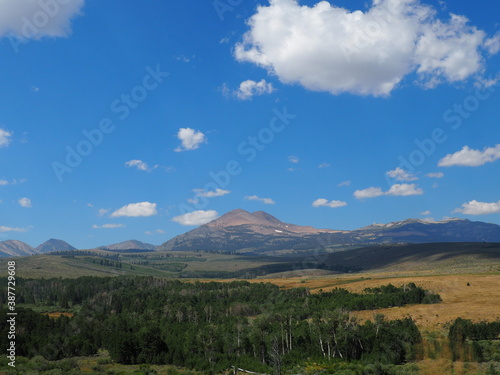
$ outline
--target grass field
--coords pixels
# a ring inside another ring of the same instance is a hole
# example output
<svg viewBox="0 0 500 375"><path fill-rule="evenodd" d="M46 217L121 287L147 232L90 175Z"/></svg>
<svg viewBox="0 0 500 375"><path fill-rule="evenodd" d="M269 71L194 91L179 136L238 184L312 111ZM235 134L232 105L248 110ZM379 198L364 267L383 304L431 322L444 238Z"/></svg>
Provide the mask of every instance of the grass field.
<svg viewBox="0 0 500 375"><path fill-rule="evenodd" d="M305 287L310 288L312 292L327 291L337 288L342 288L356 292L361 292L365 289L388 284L399 286L412 282L425 289L441 295L443 302L438 304L399 307L369 311L352 312L361 320L371 319L376 313L382 313L389 319L397 319L405 317L412 317L420 328L424 330L444 329L448 323L460 317L476 321L493 321L500 320L500 274L465 274L414 276L378 273L365 273L361 276L355 275L308 276L291 278L261 278L257 281L270 282L286 288L297 287Z"/></svg>

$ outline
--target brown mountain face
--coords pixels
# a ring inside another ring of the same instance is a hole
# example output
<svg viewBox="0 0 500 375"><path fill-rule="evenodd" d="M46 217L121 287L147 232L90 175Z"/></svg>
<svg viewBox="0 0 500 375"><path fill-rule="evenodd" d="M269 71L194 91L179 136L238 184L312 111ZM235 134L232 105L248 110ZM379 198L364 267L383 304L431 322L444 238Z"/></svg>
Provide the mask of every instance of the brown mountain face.
<svg viewBox="0 0 500 375"><path fill-rule="evenodd" d="M9 240L0 242L0 257L18 256L22 256L36 254L38 253L36 249L25 243L21 241L15 240Z"/></svg>
<svg viewBox="0 0 500 375"><path fill-rule="evenodd" d="M241 226L244 225L247 229L259 234L276 235L283 233L290 235L315 234L320 233L332 233L337 231L329 230L317 229L310 226L301 226L285 223L265 212L259 211L252 213L241 209L237 209L229 212L217 219L205 225L209 228L220 230L226 229L231 230L231 227Z"/></svg>
<svg viewBox="0 0 500 375"><path fill-rule="evenodd" d="M318 229L308 226L302 226L286 223L262 211L251 213L241 209L236 209L211 222L174 238L159 246L156 250L182 250L199 251L197 250L232 252L259 252L273 250L314 248L318 246L318 236L340 233L344 232L325 229Z"/></svg>

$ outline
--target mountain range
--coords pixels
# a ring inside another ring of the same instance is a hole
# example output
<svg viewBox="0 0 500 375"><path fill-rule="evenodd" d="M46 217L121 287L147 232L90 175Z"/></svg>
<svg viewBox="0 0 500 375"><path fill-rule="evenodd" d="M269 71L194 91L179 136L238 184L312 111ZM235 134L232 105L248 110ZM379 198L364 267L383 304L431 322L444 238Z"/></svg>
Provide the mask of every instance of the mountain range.
<svg viewBox="0 0 500 375"><path fill-rule="evenodd" d="M338 245L358 245L404 243L461 242L500 242L500 225L454 218L440 221L430 221L415 219L410 219L383 224L374 224L354 230L319 229L309 226L302 226L283 222L268 213L261 211L251 213L241 209L236 209L225 214L217 219L171 239L158 246L135 240L126 241L96 248L101 250L122 251L199 251L253 253L271 253L277 251L294 251L309 250ZM49 252L75 250L73 246L62 240L51 239L35 248L21 241L11 240L0 242L0 257L21 256L40 254Z"/></svg>
<svg viewBox="0 0 500 375"><path fill-rule="evenodd" d="M346 245L388 243L420 243L443 242L500 242L500 229L499 225L454 218L441 221L428 221L416 219L412 219L384 224L374 224L352 231L342 230L316 229L308 226L299 226L282 222L273 216L261 211L252 213L238 209L229 212L214 221L175 237L159 246L156 250L198 250L211 251L257 253L282 250L306 250L337 245Z"/></svg>
<svg viewBox="0 0 500 375"><path fill-rule="evenodd" d="M76 248L66 242L62 240L56 239L49 239L49 240L40 245L35 248L21 241L15 240L8 240L0 242L0 257L21 256L40 254L56 251L63 251L76 250Z"/></svg>

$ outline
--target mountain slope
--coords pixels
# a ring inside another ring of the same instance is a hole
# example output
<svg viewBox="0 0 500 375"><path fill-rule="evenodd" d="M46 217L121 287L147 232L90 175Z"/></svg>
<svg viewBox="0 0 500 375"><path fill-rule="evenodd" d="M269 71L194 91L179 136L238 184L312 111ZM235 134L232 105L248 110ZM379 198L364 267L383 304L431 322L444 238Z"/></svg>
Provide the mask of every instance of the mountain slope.
<svg viewBox="0 0 500 375"><path fill-rule="evenodd" d="M36 254L37 250L29 245L21 241L15 240L9 240L0 242L0 257L21 256Z"/></svg>
<svg viewBox="0 0 500 375"><path fill-rule="evenodd" d="M282 222L273 216L261 211L251 213L240 209L228 212L218 219L176 237L160 245L156 250L168 250L238 252L245 252L258 253L281 250L309 250L321 247L349 244L405 243L458 242L500 242L500 225L459 219L451 219L440 221L427 221L412 219L384 224L375 224L352 231L340 231L324 229L318 229L308 226L299 226Z"/></svg>
<svg viewBox="0 0 500 375"><path fill-rule="evenodd" d="M157 246L139 241L135 240L127 240L129 241L125 241L118 243L99 247L99 249L106 250L124 251L131 250L155 250Z"/></svg>
<svg viewBox="0 0 500 375"><path fill-rule="evenodd" d="M37 252L41 253L45 253L57 251L67 251L76 250L76 248L66 242L62 240L56 239L49 239L49 240L40 245L36 247Z"/></svg>

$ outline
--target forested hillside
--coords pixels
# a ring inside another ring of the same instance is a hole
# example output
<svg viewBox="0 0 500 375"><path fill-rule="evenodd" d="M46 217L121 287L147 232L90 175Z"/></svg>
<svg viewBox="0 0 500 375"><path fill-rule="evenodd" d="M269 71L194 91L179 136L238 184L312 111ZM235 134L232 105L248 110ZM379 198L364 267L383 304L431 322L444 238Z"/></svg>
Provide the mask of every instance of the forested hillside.
<svg viewBox="0 0 500 375"><path fill-rule="evenodd" d="M108 350L115 361L126 364L146 363L171 364L199 370L205 373L217 373L235 366L261 372L278 373L310 360L327 361L363 361L367 363L398 364L418 358L418 346L422 337L412 319L386 321L380 315L372 322L359 323L349 316L349 310L371 309L409 304L440 302L439 297L411 284L398 288L391 285L367 290L359 295L339 288L327 293L312 294L305 288L284 290L273 284L253 284L243 281L227 283L183 283L177 280L129 277L106 278L84 277L77 279L29 280L18 279L17 291L18 309L17 343L18 355L29 357L40 355L50 360L93 354L100 348ZM72 312L75 316L53 319L38 312L44 307ZM0 335L7 336L8 325L3 320L0 324ZM0 295L4 307L6 299L5 289ZM6 343L1 341L0 350L6 350Z"/></svg>

